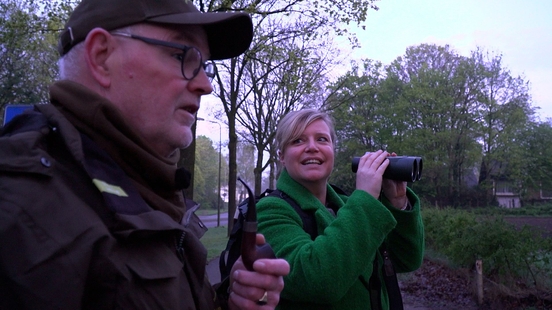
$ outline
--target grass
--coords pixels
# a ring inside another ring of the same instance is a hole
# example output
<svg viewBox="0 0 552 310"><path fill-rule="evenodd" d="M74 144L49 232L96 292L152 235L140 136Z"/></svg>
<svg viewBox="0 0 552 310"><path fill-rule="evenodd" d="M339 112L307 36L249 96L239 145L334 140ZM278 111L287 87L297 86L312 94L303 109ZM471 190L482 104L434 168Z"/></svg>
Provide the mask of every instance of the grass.
<svg viewBox="0 0 552 310"><path fill-rule="evenodd" d="M228 240L227 233L227 227L223 226L218 227L213 227L209 229L201 239L201 241L206 248L207 248L208 254L207 260L209 261L214 258L220 255L220 254L225 248Z"/></svg>

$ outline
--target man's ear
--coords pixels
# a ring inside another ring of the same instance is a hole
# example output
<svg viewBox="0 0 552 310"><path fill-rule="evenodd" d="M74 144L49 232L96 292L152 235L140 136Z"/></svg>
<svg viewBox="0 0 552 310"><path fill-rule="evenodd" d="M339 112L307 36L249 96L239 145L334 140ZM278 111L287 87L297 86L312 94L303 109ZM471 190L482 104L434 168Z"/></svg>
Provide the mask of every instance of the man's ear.
<svg viewBox="0 0 552 310"><path fill-rule="evenodd" d="M112 55L116 42L109 32L101 28L95 28L90 31L85 40L85 60L87 63L90 73L93 77L101 86L106 88L110 86L111 82L111 73L108 63L108 59Z"/></svg>

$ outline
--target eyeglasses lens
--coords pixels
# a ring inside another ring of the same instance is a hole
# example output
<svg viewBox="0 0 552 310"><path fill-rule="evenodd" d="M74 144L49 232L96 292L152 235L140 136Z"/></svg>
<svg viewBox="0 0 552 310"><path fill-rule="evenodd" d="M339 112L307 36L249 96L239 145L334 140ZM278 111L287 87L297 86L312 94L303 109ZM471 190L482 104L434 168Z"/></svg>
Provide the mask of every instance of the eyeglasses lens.
<svg viewBox="0 0 552 310"><path fill-rule="evenodd" d="M216 72L216 68L214 63L210 61L207 61L204 66L204 70L208 78L211 80L214 78Z"/></svg>
<svg viewBox="0 0 552 310"><path fill-rule="evenodd" d="M209 61L203 63L201 53L197 48L191 47L186 52L184 58L182 62L182 73L186 79L190 80L196 77L202 67L210 81L214 78L215 72L215 66L213 62Z"/></svg>
<svg viewBox="0 0 552 310"><path fill-rule="evenodd" d="M185 78L190 80L194 78L198 73L201 67L201 56L200 51L194 48L190 48L190 49L186 51L184 58L182 61L182 72Z"/></svg>

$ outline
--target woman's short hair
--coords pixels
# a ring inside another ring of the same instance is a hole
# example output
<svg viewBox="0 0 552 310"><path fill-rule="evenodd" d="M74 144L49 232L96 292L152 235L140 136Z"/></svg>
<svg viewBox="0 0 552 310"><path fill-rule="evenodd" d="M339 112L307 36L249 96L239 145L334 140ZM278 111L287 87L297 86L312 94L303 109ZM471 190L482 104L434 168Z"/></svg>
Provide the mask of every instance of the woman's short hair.
<svg viewBox="0 0 552 310"><path fill-rule="evenodd" d="M309 125L315 121L320 120L324 121L329 128L332 145L335 147L336 137L333 120L327 113L312 109L301 109L303 110L293 111L288 113L279 122L275 137L277 150L282 153L284 152L286 148L291 142L299 137Z"/></svg>

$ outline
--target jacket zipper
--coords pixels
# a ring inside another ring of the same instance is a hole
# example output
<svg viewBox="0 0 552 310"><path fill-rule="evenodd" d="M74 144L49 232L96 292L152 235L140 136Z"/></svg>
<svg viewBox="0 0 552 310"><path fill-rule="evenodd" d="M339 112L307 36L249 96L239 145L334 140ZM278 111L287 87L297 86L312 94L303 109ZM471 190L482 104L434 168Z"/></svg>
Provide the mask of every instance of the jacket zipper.
<svg viewBox="0 0 552 310"><path fill-rule="evenodd" d="M177 256L178 256L181 262L184 262L184 250L183 246L184 240L186 236L186 232L184 231L182 231L182 232L179 239L178 239L176 247Z"/></svg>

